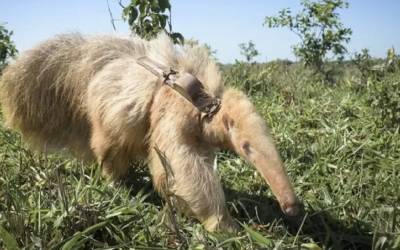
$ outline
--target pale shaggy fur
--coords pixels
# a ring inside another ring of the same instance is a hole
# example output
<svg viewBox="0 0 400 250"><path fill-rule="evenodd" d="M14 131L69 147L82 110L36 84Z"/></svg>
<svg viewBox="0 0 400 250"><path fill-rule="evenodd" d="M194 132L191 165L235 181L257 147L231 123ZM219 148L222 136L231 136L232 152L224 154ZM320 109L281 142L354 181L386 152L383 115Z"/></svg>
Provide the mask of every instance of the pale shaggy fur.
<svg viewBox="0 0 400 250"><path fill-rule="evenodd" d="M129 160L142 158L148 160L155 188L162 193L173 194L178 205L200 220L208 230L229 228L234 224L224 205L225 198L218 178L212 167L217 148L226 148L236 152L254 165L269 184L285 212L292 214L297 213L297 200L277 152L262 120L257 114L253 106L243 94L235 90L224 90L216 63L210 58L206 50L200 47L176 47L165 33L150 42L138 38L125 39L108 36L96 37L85 37L78 34L67 34L50 40L29 51L6 69L1 79L0 92L3 111L8 125L21 131L25 139L35 145L49 149L67 149L73 153L88 158L95 158L103 167L105 173L114 178L121 178L126 174ZM161 83L157 77L136 63L136 58L146 56L157 62L182 72L191 73L203 83L207 93L212 96L222 98L222 108L213 119L201 122L198 110L175 91ZM168 159L172 174L166 173L156 148Z"/></svg>

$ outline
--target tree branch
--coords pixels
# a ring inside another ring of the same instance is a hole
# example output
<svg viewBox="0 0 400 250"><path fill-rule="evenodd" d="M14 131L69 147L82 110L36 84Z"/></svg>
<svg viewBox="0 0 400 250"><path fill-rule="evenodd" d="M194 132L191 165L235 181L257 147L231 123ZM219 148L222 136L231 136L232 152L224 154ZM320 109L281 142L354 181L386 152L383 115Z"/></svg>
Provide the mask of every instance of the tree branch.
<svg viewBox="0 0 400 250"><path fill-rule="evenodd" d="M108 11L110 16L110 20L113 28L114 30L115 31L116 31L115 20L112 13L111 8L110 10L109 0L106 0L107 2Z"/></svg>

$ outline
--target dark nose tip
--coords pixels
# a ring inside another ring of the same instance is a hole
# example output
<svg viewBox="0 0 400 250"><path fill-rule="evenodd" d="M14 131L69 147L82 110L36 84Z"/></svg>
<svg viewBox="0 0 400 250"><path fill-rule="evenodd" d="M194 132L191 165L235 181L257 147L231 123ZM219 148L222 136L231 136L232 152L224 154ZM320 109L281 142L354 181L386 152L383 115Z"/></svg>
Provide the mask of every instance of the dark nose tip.
<svg viewBox="0 0 400 250"><path fill-rule="evenodd" d="M301 206L300 202L296 201L297 202L286 204L285 203L282 207L282 210L285 215L290 216L295 216L299 215L299 214L301 210Z"/></svg>
<svg viewBox="0 0 400 250"><path fill-rule="evenodd" d="M294 204L294 205L286 207L283 212L285 213L285 215L293 217L291 216L297 216L299 214L300 210L300 206L298 204Z"/></svg>

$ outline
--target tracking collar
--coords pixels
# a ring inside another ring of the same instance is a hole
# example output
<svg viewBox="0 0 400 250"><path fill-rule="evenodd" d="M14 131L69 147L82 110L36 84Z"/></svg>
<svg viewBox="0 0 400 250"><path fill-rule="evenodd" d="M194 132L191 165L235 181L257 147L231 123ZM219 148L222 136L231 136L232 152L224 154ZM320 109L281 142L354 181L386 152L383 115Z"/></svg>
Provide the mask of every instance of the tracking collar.
<svg viewBox="0 0 400 250"><path fill-rule="evenodd" d="M136 59L137 63L161 79L163 84L167 85L173 89L177 92L188 101L194 105L201 113L201 120L208 119L212 119L216 113L220 110L221 106L221 101L219 98L210 96L205 90L203 85L196 77L189 73L185 72L179 72L171 68L166 67L166 66L156 62L149 58L145 56Z"/></svg>

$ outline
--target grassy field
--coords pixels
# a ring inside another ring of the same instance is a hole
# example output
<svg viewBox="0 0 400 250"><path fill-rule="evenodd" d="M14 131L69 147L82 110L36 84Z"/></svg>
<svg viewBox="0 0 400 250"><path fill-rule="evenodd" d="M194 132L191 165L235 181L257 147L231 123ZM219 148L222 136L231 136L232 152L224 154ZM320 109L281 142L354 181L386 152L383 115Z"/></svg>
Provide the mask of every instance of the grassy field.
<svg viewBox="0 0 400 250"><path fill-rule="evenodd" d="M228 249L400 249L400 134L396 111L400 106L399 102L400 72L396 72L363 80L352 71L343 72L334 85L318 79L297 65L292 65L283 62L264 65L231 65L225 69L227 83L241 88L250 94L258 109L269 125L296 191L304 203L304 215L295 219L288 219L281 214L278 205L269 188L251 166L236 156L222 151L218 157L218 170L225 189L230 211L242 226L237 234L207 233L197 221L187 218L170 208L154 193L146 166L134 162L128 182L120 185L112 185L101 178L98 165L84 163L78 160L56 155L39 154L31 151L22 143L18 134L5 128L0 121L0 248L55 249Z"/></svg>

